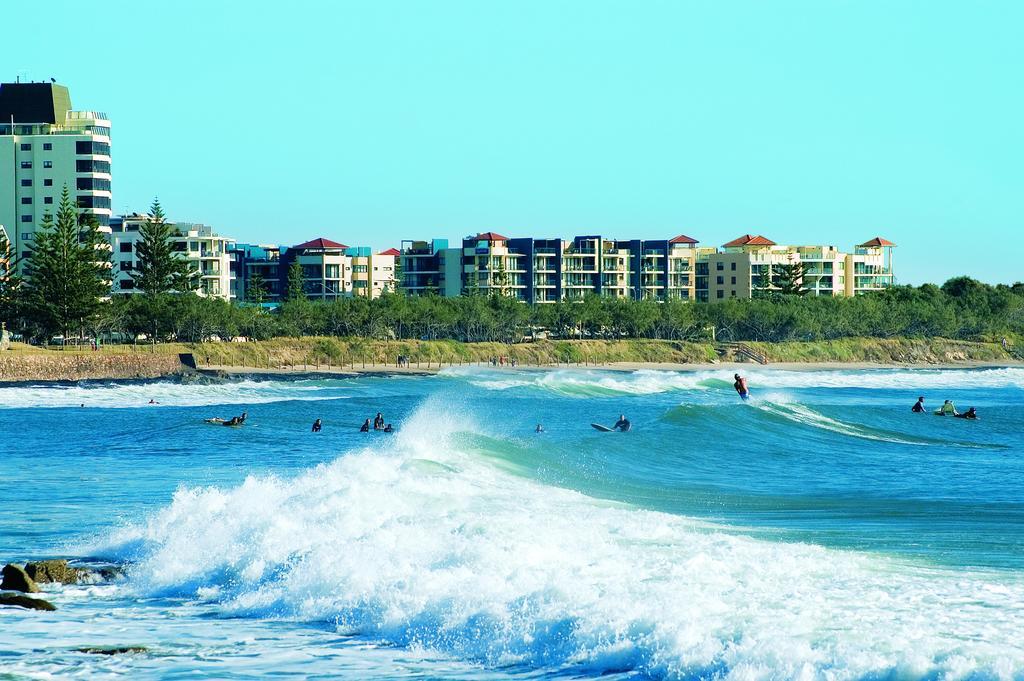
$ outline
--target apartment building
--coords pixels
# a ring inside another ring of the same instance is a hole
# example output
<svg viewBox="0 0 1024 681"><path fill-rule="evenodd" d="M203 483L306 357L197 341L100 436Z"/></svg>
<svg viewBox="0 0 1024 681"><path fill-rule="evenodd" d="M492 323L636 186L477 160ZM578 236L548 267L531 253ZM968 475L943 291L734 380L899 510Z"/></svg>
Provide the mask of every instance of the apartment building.
<svg viewBox="0 0 1024 681"><path fill-rule="evenodd" d="M528 284L527 278L526 255L510 248L508 238L493 232L485 232L462 240L462 288L464 293L477 293L488 295L495 293L526 301Z"/></svg>
<svg viewBox="0 0 1024 681"><path fill-rule="evenodd" d="M229 246L228 253L230 260L232 298L238 301L252 302L253 286L258 281L263 293L260 297L265 303L279 302L284 292L284 283L285 279L282 275L280 265L280 247L275 245L235 243Z"/></svg>
<svg viewBox="0 0 1024 681"><path fill-rule="evenodd" d="M837 247L828 245L789 246L779 244L761 235L746 234L723 245L721 251L710 253L703 257L706 262L706 279L702 274L697 299L714 301L732 298L750 298L758 292L776 290L780 266L786 266L802 263L804 272L801 284L811 295L850 296L893 286L892 253L895 244L879 236L856 247L852 253L840 251Z"/></svg>
<svg viewBox="0 0 1024 681"><path fill-rule="evenodd" d="M229 301L232 297L231 258L229 248L233 242L229 238L217 235L211 226L198 223L172 223L172 239L174 252L181 258L187 261L198 276L198 295L222 298ZM140 229L150 217L145 214L133 213L128 215L111 218L109 222L112 266L113 292L121 294L139 293L132 278L138 267L137 246L141 240Z"/></svg>
<svg viewBox="0 0 1024 681"><path fill-rule="evenodd" d="M298 262L302 269L305 295L311 299L329 300L352 295L352 277L351 262L347 255L349 246L321 237L288 248L282 252L280 257L282 277L287 281L289 270L294 262Z"/></svg>
<svg viewBox="0 0 1024 681"><path fill-rule="evenodd" d="M463 288L463 277L462 254L459 248L450 248L448 239L435 239L430 241L420 240L402 240L399 258L401 274L401 288L407 295L420 295L433 294L449 297L461 295Z"/></svg>
<svg viewBox="0 0 1024 681"><path fill-rule="evenodd" d="M351 261L352 275L352 295L377 298L385 292L392 292L396 290L396 282L395 273L397 261L400 256L400 252L393 248L381 252L375 253L370 247L363 246L349 248L347 254Z"/></svg>
<svg viewBox="0 0 1024 681"><path fill-rule="evenodd" d="M596 235L577 236L570 240L555 238L509 238L494 232L486 232L462 239L462 249L448 249L445 240L403 242L401 260L404 270L403 289L410 294L432 291L449 297L469 292L485 294L497 293L530 303L580 300L588 295L658 301L677 300L709 301L751 297L758 292L776 289L781 265L804 264L803 286L813 295L845 296L877 290L893 285L892 250L896 244L878 237L857 246L850 254L830 245L789 246L779 244L763 236L747 234L722 245L721 249L699 246L697 239L681 234L666 240L618 240ZM462 285L452 283L457 275Z"/></svg>
<svg viewBox="0 0 1024 681"><path fill-rule="evenodd" d="M108 232L112 215L110 131L110 122L105 114L95 111L73 111L68 88L55 83L16 83L0 83L0 188L0 226L5 228L14 254L20 258L27 256L35 233L47 213L55 216L63 188L67 187L81 213L93 215L103 232Z"/></svg>

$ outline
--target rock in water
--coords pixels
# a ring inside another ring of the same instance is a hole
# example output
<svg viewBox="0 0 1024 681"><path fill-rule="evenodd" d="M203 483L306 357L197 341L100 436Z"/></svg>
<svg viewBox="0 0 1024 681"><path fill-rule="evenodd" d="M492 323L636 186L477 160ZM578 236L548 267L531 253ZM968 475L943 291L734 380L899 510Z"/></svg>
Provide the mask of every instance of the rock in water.
<svg viewBox="0 0 1024 681"><path fill-rule="evenodd" d="M69 567L67 560L45 560L26 564L25 569L26 574L37 583L50 583L73 584L78 583L87 571L81 568Z"/></svg>
<svg viewBox="0 0 1024 681"><path fill-rule="evenodd" d="M0 593L0 606L12 606L35 610L48 611L55 611L56 607L51 603L45 600L37 598L33 598L17 594Z"/></svg>
<svg viewBox="0 0 1024 681"><path fill-rule="evenodd" d="M2 570L2 582L0 582L0 589L11 590L29 593L34 593L39 592L37 585L24 569L19 566L12 564L6 564Z"/></svg>
<svg viewBox="0 0 1024 681"><path fill-rule="evenodd" d="M144 653L148 652L148 648L141 646L125 646L121 647L94 647L76 648L75 651L89 654L108 655L133 654L140 653Z"/></svg>

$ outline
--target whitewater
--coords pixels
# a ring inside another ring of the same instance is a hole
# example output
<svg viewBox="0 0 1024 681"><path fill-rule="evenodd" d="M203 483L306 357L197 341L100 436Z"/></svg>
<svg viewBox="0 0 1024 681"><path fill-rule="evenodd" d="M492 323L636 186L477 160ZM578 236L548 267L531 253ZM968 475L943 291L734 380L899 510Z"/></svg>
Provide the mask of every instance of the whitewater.
<svg viewBox="0 0 1024 681"><path fill-rule="evenodd" d="M17 677L245 678L286 674L325 678L538 678L705 679L1024 678L1024 435L1024 369L777 372L762 368L747 373L754 396L740 404L723 372L451 370L435 377L279 380L184 385L165 383L0 387L0 425L19 438L6 437L7 492L0 510L0 557L11 561L53 556L124 565L127 577L111 583L48 588L56 614L0 609L0 672ZM909 413L919 392L934 406L948 398L983 413L978 423ZM400 428L395 435L357 433L358 424L380 410ZM251 423L241 430L207 426L201 419L249 409ZM635 425L631 433L597 433L588 423L610 421L626 412ZM145 653L94 656L77 649L96 645L144 646ZM308 433L313 418L324 418L324 433Z"/></svg>

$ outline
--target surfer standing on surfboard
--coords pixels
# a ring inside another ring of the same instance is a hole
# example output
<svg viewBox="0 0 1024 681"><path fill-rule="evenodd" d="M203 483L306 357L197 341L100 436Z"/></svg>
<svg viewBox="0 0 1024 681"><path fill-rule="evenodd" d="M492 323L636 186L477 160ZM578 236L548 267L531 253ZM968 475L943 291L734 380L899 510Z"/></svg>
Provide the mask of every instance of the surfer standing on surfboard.
<svg viewBox="0 0 1024 681"><path fill-rule="evenodd" d="M746 379L739 374L737 372L734 376L735 380L734 387L742 400L749 400L749 391L747 385Z"/></svg>

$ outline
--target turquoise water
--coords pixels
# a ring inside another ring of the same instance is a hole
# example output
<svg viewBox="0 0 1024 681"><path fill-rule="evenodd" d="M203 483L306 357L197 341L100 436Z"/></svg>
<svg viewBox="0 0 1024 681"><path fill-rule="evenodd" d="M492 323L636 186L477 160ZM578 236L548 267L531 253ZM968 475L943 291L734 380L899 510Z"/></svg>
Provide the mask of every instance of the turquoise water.
<svg viewBox="0 0 1024 681"><path fill-rule="evenodd" d="M1024 368L976 370L749 371L754 400L739 402L727 372L457 371L426 377L0 387L4 473L0 511L0 560L58 557L124 563L128 577L116 583L50 588L56 614L0 609L0 678L258 678L268 676L368 679L648 679L1024 679ZM909 413L918 393L934 408L946 397L983 415L978 422ZM357 425L380 409L400 432L360 434ZM135 655L99 656L75 651L83 646L147 646ZM205 425L204 417L233 415L245 409L250 421L240 429ZM635 424L631 433L598 433L588 423L612 423L622 412ZM316 417L325 420L322 434L308 432Z"/></svg>

